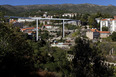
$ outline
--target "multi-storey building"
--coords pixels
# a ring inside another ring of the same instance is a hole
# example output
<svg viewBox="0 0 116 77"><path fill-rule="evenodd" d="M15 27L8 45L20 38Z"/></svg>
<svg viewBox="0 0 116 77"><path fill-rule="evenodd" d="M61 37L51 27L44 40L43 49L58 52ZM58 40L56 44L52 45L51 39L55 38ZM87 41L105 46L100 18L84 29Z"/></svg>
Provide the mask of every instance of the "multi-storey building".
<svg viewBox="0 0 116 77"><path fill-rule="evenodd" d="M100 30L101 32L103 27L108 27L108 29L112 34L115 30L116 32L116 19L115 16L113 20L112 18L102 19L100 22Z"/></svg>

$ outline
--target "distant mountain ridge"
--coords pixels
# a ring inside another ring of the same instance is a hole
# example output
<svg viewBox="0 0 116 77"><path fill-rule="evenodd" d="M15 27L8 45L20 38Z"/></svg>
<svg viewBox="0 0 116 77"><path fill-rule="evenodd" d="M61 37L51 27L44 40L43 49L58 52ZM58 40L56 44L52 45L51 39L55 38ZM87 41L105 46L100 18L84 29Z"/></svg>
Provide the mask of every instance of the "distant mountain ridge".
<svg viewBox="0 0 116 77"><path fill-rule="evenodd" d="M113 15L116 15L116 6L110 5L106 6L93 4L55 4L51 5L45 4L47 5L28 5L16 6L6 5L2 5L0 6L14 13L18 13L27 12L28 11L29 12L35 10L46 10L44 11L50 10L48 11L53 10L60 11L64 10L70 12L86 13L94 13L98 12L105 13Z"/></svg>

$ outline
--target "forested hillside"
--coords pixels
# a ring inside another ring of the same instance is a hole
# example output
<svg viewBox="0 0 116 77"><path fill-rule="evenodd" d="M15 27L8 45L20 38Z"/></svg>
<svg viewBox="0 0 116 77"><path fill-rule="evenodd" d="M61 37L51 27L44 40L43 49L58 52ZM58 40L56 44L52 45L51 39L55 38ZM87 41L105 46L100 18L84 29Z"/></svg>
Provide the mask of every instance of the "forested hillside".
<svg viewBox="0 0 116 77"><path fill-rule="evenodd" d="M74 12L79 13L90 13L88 14L99 12L107 14L116 15L116 6L111 5L107 6L96 5L92 4L56 4L52 5L28 5L16 6L6 5L2 5L0 6L5 9L1 9L3 10L12 12L13 15L15 13L17 15L22 15L26 13L33 12L35 12L36 15L36 11L37 12L44 11L42 12L46 11L52 13L61 13L59 14L68 12L72 12L76 13ZM8 15L12 13L6 13Z"/></svg>

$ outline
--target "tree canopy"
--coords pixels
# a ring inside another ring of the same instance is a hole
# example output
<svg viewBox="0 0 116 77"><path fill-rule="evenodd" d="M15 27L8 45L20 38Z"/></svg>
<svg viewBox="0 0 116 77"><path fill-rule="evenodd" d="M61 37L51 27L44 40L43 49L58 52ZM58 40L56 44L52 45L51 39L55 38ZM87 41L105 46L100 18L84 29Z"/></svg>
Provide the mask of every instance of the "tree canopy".
<svg viewBox="0 0 116 77"><path fill-rule="evenodd" d="M22 38L17 35L14 34L13 31L8 28L3 24L0 24L0 59L1 57L0 62L0 69L1 75L10 77L17 76L15 77L25 76L29 75L29 71L30 73L33 67L33 63L31 58L32 56L33 51L31 46L25 41L26 40Z"/></svg>
<svg viewBox="0 0 116 77"><path fill-rule="evenodd" d="M116 41L116 32L113 32L111 36L112 41Z"/></svg>
<svg viewBox="0 0 116 77"><path fill-rule="evenodd" d="M103 57L102 52L98 47L97 49L97 45L93 45L86 39L82 38L78 38L77 40L76 38L76 45L74 47L73 51L75 56L73 62L74 76L72 77L108 77L113 75L113 69L111 68L108 67L110 66L103 65L102 62L103 61L105 60L104 55Z"/></svg>

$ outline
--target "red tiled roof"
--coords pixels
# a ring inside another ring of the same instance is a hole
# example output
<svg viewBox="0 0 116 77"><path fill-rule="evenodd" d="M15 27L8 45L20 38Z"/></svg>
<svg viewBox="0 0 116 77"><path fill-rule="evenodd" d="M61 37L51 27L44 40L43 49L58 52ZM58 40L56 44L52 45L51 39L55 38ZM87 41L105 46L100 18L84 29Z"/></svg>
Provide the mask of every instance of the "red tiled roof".
<svg viewBox="0 0 116 77"><path fill-rule="evenodd" d="M99 31L99 33L111 33L108 31Z"/></svg>
<svg viewBox="0 0 116 77"><path fill-rule="evenodd" d="M114 19L116 19L116 16L114 16Z"/></svg>
<svg viewBox="0 0 116 77"><path fill-rule="evenodd" d="M108 19L103 19L100 21L106 21Z"/></svg>
<svg viewBox="0 0 116 77"><path fill-rule="evenodd" d="M28 33L32 33L32 31L28 31Z"/></svg>
<svg viewBox="0 0 116 77"><path fill-rule="evenodd" d="M33 29L35 28L33 27L30 27L26 28L22 28L21 30Z"/></svg>
<svg viewBox="0 0 116 77"><path fill-rule="evenodd" d="M110 21L116 20L116 19L111 19Z"/></svg>
<svg viewBox="0 0 116 77"><path fill-rule="evenodd" d="M92 32L96 32L94 31L101 33L111 33L108 31L99 31L96 29L91 29Z"/></svg>
<svg viewBox="0 0 116 77"><path fill-rule="evenodd" d="M20 29L24 31L25 30L27 29L22 28L24 29Z"/></svg>
<svg viewBox="0 0 116 77"><path fill-rule="evenodd" d="M27 27L29 28L24 28L27 29L34 29L34 27Z"/></svg>
<svg viewBox="0 0 116 77"><path fill-rule="evenodd" d="M92 32L96 32L94 31L100 32L96 29L91 29Z"/></svg>
<svg viewBox="0 0 116 77"><path fill-rule="evenodd" d="M24 28L20 29L23 30L23 31L28 29L29 30L34 29L34 27L29 27L28 28ZM39 30L39 27L38 28Z"/></svg>

